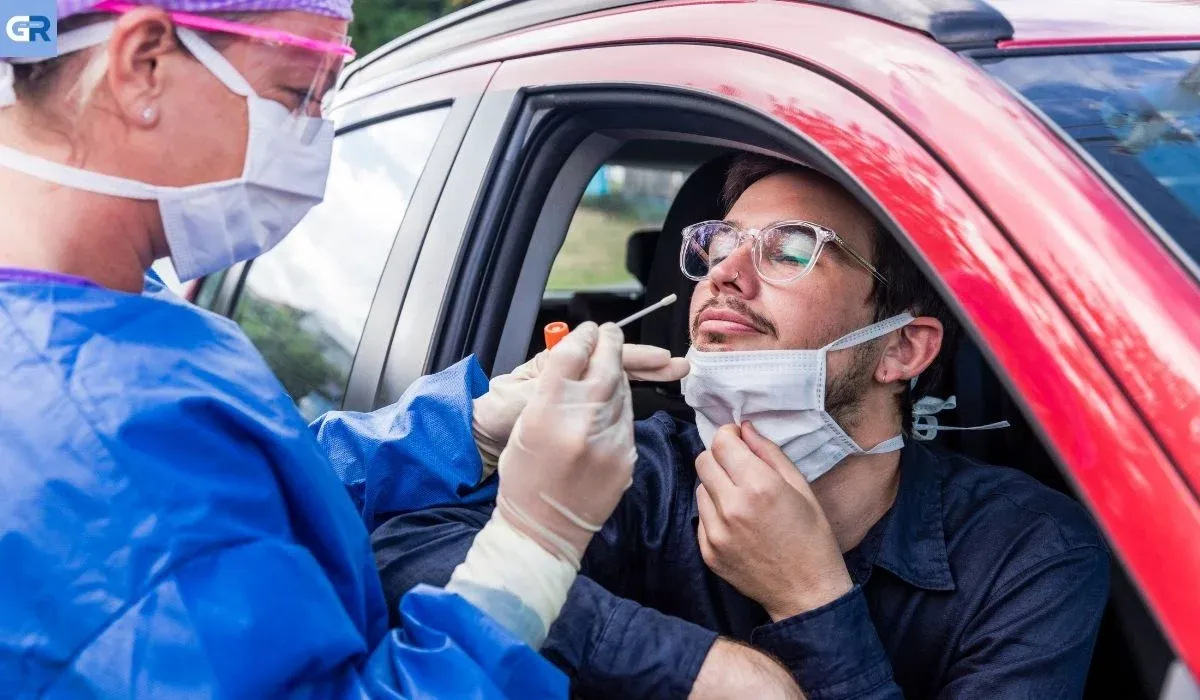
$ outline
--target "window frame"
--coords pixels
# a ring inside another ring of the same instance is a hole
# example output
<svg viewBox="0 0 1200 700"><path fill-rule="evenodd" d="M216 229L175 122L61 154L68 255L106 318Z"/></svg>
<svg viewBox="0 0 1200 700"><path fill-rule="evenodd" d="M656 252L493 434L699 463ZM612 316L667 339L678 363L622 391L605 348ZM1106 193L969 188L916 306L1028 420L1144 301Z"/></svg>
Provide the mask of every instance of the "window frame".
<svg viewBox="0 0 1200 700"><path fill-rule="evenodd" d="M402 300L393 310L394 322L387 330L390 335L382 368L369 408L377 408L394 403L415 380L425 374L436 338L440 336L439 323L446 303L459 283L454 273L460 259L479 249L463 243L466 238L467 223L476 216L475 203L489 186L486 178L496 170L510 166L511 162L498 147L501 135L508 130L515 115L513 108L516 92L488 92L477 103L474 116L462 140L458 154L442 188L442 194L428 223L418 257ZM436 245L423 245L428 240L435 241Z"/></svg>

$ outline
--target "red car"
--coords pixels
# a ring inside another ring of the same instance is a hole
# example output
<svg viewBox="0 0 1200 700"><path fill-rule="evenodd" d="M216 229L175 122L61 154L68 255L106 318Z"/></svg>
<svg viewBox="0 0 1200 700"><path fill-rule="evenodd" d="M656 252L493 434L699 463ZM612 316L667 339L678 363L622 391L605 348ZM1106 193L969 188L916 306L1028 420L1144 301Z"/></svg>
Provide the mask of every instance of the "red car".
<svg viewBox="0 0 1200 700"><path fill-rule="evenodd" d="M951 302L970 334L956 353L950 393L958 395L960 425L1010 420L1011 430L947 438L948 445L985 461L1021 468L1088 505L1118 555L1111 602L1096 652L1089 697L1151 698L1186 692L1200 668L1200 110L1200 4L1165 0L757 0L487 0L392 42L348 68L333 110L340 127L328 198L279 249L199 285L196 301L237 319L257 342L303 410L313 415L329 408L371 409L394 400L413 378L475 353L492 372L507 371L537 351L546 321L614 320L671 291L688 291L677 266L681 227L715 215L723 158L740 149L800 158L838 179L877 214ZM632 339L686 350L686 303L631 328ZM637 410L686 410L670 387L640 390Z"/></svg>

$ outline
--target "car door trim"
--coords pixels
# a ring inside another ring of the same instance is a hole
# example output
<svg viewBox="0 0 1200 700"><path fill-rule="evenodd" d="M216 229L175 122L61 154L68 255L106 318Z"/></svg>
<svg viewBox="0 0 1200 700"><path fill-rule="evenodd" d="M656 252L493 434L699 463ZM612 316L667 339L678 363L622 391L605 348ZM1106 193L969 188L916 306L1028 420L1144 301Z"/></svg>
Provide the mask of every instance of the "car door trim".
<svg viewBox="0 0 1200 700"><path fill-rule="evenodd" d="M375 408L395 402L410 384L425 373L440 319L454 283L454 272L457 268L468 223L475 217L478 197L495 165L508 160L495 148L501 136L512 128L516 95L514 91L486 93L478 103L474 117L462 140L458 154L442 189L442 193L422 238L417 259L391 331L391 340L372 404Z"/></svg>
<svg viewBox="0 0 1200 700"><path fill-rule="evenodd" d="M384 93L372 99L355 103L348 107L355 120L346 127L348 131L420 111L449 105L449 111L419 178L388 254L354 358L343 403L343 410L369 411L374 409L402 305L408 292L428 229L483 95L486 83L498 66L467 69L475 75L467 75L475 84L475 89L459 92L452 97L415 105L407 103L413 98L411 90Z"/></svg>

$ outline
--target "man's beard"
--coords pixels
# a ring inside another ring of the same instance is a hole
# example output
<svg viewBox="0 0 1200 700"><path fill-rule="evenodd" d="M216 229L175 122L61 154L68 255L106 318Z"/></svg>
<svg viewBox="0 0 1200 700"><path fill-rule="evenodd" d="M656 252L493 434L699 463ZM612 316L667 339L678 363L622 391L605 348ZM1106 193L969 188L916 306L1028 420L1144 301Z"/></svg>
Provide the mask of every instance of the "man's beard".
<svg viewBox="0 0 1200 700"><path fill-rule="evenodd" d="M857 426L860 420L863 401L872 380L879 355L877 349L879 344L876 340L851 349L853 354L849 366L839 376L830 378L825 400L825 409L844 431Z"/></svg>

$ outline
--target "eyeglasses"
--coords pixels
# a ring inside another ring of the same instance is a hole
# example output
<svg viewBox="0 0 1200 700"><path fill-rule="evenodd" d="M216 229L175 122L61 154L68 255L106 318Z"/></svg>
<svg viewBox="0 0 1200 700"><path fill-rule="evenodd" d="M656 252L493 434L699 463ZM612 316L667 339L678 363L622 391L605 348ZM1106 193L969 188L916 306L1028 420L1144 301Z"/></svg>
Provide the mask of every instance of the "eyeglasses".
<svg viewBox="0 0 1200 700"><path fill-rule="evenodd" d="M865 268L881 283L886 285L887 281L867 259L852 248L834 231L808 221L781 221L761 229L743 230L726 221L703 221L683 229L683 242L680 254L680 267L685 276L697 282L706 279L714 268L731 255L749 237L752 241L752 258L756 272L763 280L774 283L788 283L802 278L813 269L826 243L834 243Z"/></svg>

